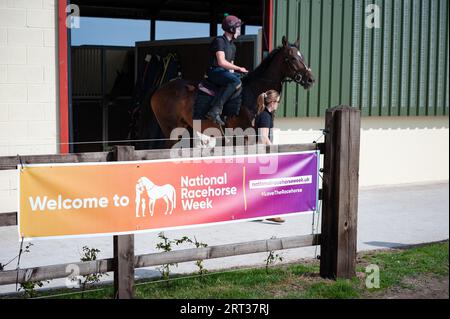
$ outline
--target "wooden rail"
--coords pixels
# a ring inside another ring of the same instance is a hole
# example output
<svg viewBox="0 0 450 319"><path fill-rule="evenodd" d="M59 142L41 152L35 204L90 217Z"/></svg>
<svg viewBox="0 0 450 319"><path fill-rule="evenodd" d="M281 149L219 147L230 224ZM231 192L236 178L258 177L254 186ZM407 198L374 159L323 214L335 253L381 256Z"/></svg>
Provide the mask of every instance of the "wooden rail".
<svg viewBox="0 0 450 319"><path fill-rule="evenodd" d="M0 213L0 227L15 226L17 225L17 212L13 212L9 213Z"/></svg>
<svg viewBox="0 0 450 319"><path fill-rule="evenodd" d="M135 151L128 161L155 160L173 158L175 154L180 158L222 156L261 154L281 153L320 150L322 154L325 147L324 143L312 143L308 144L293 144L266 146L244 147L219 147L212 149L203 149L200 153L199 149L183 149L143 150ZM76 154L57 155L39 155L15 156L0 157L0 170L15 170L19 165L34 164L84 163L89 162L95 163L111 161L114 155L114 151L109 152L85 153Z"/></svg>
<svg viewBox="0 0 450 319"><path fill-rule="evenodd" d="M320 235L306 235L264 240L223 245L211 246L204 248L198 248L179 250L141 255L134 257L134 268L140 268L161 265L171 263L178 263L219 258L233 256L257 253L267 252L275 250L280 250L298 248L312 246L320 244ZM40 281L68 277L74 268L80 269L78 275L82 276L97 273L102 273L114 271L114 258L93 261L70 263L30 268L24 269L20 269L18 273L18 282L23 283L29 281ZM17 277L17 270L0 271L0 285L15 284Z"/></svg>
<svg viewBox="0 0 450 319"><path fill-rule="evenodd" d="M17 169L18 166L22 164L24 165L29 164L46 164L69 163L98 162L106 162L109 156L113 154L110 152L99 152L97 153L64 154L46 155L36 155L16 156L0 157L0 170L12 170Z"/></svg>

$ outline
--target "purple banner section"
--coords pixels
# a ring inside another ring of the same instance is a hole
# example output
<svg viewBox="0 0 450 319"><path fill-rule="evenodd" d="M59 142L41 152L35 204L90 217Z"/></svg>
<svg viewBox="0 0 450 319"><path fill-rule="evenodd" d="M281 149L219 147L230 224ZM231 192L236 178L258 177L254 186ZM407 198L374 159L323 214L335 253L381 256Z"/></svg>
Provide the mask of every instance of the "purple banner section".
<svg viewBox="0 0 450 319"><path fill-rule="evenodd" d="M306 152L302 153L267 155L263 155L269 157L276 156L276 166L273 167L273 172L270 172L271 166L264 167L257 165L249 165L245 170L244 182L245 188L246 208L242 215L244 216L236 216L237 219L246 219L256 217L262 217L282 215L293 213L307 212L316 211L318 199L318 176L319 152ZM272 158L267 158L268 162L274 162ZM263 159L260 156L259 161Z"/></svg>

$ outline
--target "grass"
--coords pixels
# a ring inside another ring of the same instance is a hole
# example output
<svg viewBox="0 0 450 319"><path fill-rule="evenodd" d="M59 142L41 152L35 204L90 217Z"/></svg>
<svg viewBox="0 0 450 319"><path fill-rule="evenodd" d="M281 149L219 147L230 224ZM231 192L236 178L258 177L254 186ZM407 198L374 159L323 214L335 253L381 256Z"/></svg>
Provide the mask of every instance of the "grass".
<svg viewBox="0 0 450 319"><path fill-rule="evenodd" d="M381 252L374 254L369 254L362 257L365 262L378 265L380 269L380 288L388 288L394 286L404 286L401 281L407 277L415 277L424 274L433 275L439 277L448 276L449 268L448 242L441 244L434 244L403 250L397 253Z"/></svg>
<svg viewBox="0 0 450 319"><path fill-rule="evenodd" d="M230 299L303 298L307 299L312 298L342 299L355 298L364 298L375 292L381 292L394 287L405 287L402 281L406 278L425 276L431 276L439 278L448 276L449 259L448 254L448 241L441 243L436 243L405 249L372 252L359 255L357 268L358 276L350 280L341 280L333 281L320 278L318 261L310 261L300 264L274 266L268 269L240 269L224 272L212 272L205 275L194 277L185 277L179 276L173 277L168 281L153 280L136 282L136 298L163 299L194 299L201 298ZM380 288L368 290L365 286L365 267L373 263L380 268ZM97 290L85 292L84 298L100 299L112 297L114 288L110 285ZM40 296L72 292L68 289L39 293ZM63 297L77 299L81 298L81 293L75 293Z"/></svg>

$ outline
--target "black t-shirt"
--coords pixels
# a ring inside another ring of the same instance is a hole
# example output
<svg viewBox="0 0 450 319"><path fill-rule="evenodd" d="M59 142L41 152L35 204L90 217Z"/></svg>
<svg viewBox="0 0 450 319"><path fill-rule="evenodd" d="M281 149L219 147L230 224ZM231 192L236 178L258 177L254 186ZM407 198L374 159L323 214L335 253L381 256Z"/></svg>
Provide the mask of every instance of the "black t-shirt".
<svg viewBox="0 0 450 319"><path fill-rule="evenodd" d="M256 116L255 121L255 125L257 132L258 137L258 141L262 140L260 134L259 129L262 128L269 128L269 139L272 143L273 141L273 135L272 137L273 126L274 126L272 113L271 113L265 108L263 112Z"/></svg>
<svg viewBox="0 0 450 319"><path fill-rule="evenodd" d="M235 60L236 48L235 44L227 39L225 35L218 37L214 39L210 46L210 67L214 67L218 66L216 55L217 51L223 51L225 54L225 59L230 63Z"/></svg>

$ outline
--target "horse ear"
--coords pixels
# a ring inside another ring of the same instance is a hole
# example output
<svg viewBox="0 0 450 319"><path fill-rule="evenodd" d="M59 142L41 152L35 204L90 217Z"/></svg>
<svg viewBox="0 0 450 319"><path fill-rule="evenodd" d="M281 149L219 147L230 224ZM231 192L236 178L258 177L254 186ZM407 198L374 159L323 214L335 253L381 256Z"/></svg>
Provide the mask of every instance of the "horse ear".
<svg viewBox="0 0 450 319"><path fill-rule="evenodd" d="M300 40L299 36L294 44L294 45L298 50L299 48Z"/></svg>
<svg viewBox="0 0 450 319"><path fill-rule="evenodd" d="M283 35L282 42L283 47L287 47L288 45L288 41L285 35L284 37Z"/></svg>

